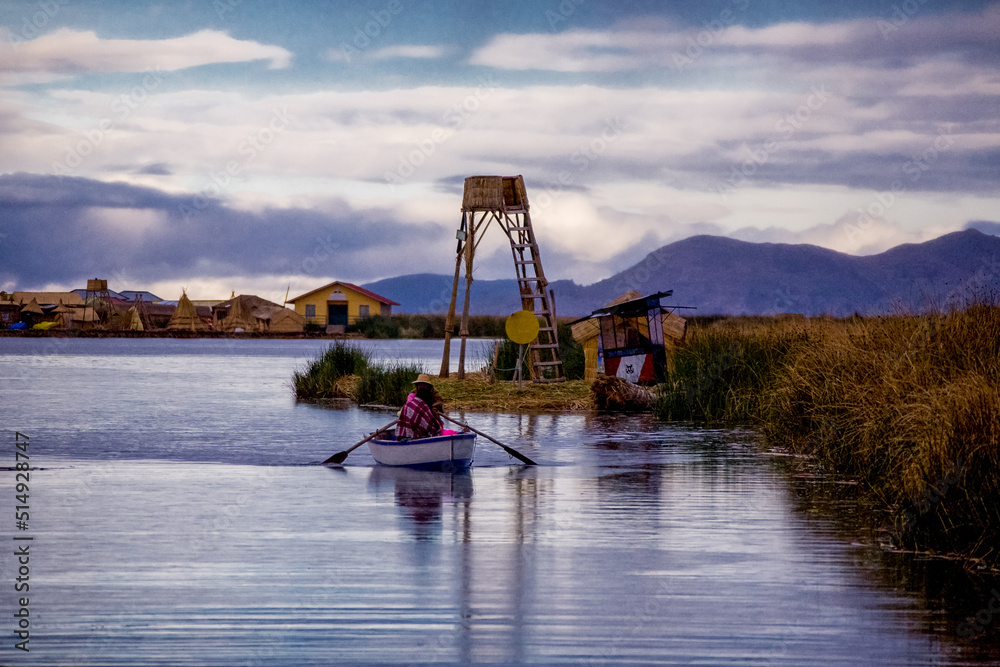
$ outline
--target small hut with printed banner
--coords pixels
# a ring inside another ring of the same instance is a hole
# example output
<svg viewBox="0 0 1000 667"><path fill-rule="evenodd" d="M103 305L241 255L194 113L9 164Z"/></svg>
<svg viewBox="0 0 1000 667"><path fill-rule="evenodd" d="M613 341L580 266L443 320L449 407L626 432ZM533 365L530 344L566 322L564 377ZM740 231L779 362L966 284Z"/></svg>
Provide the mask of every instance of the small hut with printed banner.
<svg viewBox="0 0 1000 667"><path fill-rule="evenodd" d="M585 350L585 379L592 382L601 374L624 379L633 384L650 384L663 381L675 347L683 343L686 331L686 320L660 304L661 298L672 295L672 291L660 292L645 297L633 290L619 297L603 308L596 310L589 316L574 323L571 328L573 337Z"/></svg>

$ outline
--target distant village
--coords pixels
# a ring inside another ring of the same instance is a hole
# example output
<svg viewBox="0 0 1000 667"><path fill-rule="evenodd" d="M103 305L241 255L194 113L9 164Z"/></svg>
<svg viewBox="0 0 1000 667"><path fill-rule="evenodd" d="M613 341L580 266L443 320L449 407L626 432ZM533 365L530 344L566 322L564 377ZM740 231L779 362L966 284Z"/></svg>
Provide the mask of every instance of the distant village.
<svg viewBox="0 0 1000 667"><path fill-rule="evenodd" d="M210 333L303 334L308 333L343 334L348 326L361 319L377 315L390 316L396 302L350 283L334 281L278 304L255 295L232 295L226 300L192 300L183 292L177 300L166 300L148 291L111 291L105 279L87 280L87 287L66 292L0 292L0 329L11 331L182 332L191 334Z"/></svg>

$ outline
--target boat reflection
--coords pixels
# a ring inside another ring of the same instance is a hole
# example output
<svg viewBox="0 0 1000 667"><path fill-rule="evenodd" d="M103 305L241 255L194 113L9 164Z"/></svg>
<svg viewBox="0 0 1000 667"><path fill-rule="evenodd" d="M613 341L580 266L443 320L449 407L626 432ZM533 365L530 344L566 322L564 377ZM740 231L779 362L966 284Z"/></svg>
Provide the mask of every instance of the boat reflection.
<svg viewBox="0 0 1000 667"><path fill-rule="evenodd" d="M386 492L390 490L394 493L395 502L415 539L421 541L431 539L440 532L443 507L472 497L473 489L472 477L469 469L453 472L421 470L399 467L376 465L372 470L368 481L369 487L377 492Z"/></svg>

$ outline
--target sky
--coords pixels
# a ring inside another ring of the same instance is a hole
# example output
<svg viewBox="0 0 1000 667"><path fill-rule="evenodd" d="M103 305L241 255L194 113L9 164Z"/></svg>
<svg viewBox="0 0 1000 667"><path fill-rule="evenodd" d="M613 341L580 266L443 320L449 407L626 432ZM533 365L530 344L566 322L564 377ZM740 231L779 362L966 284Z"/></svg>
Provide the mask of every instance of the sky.
<svg viewBox="0 0 1000 667"><path fill-rule="evenodd" d="M0 5L0 290L59 290L83 287L87 278L107 278L113 290L150 290L165 298L226 298L235 291L280 301L335 280L359 283L414 273L452 274L464 179L475 174L523 175L546 277L590 284L625 269L662 245L703 233L757 242L809 243L860 256L970 228L1000 233L1000 2L945 0L713 0L677 2L630 0L258 2L254 0L147 1L1 0ZM514 277L508 243L494 228L477 250L476 279Z"/></svg>

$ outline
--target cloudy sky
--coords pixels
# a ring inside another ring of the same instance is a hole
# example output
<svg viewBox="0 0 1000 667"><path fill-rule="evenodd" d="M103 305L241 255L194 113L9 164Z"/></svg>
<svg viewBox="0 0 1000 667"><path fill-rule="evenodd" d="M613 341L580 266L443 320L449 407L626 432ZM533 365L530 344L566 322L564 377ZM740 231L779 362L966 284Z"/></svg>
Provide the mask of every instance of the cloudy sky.
<svg viewBox="0 0 1000 667"><path fill-rule="evenodd" d="M547 276L588 284L629 266L661 245L704 232L752 241L811 243L855 254L869 254L974 226L997 233L1000 202L1000 2L945 0L714 0L674 2L647 0L383 0L339 2L4 0L0 5L0 290L80 288L88 277L107 277L112 289L147 289L175 299L183 286L193 298L226 297L233 291L279 299L337 279L360 283L416 272L451 273L463 178L476 174L524 175ZM477 278L513 276L506 240L497 232L479 247Z"/></svg>

